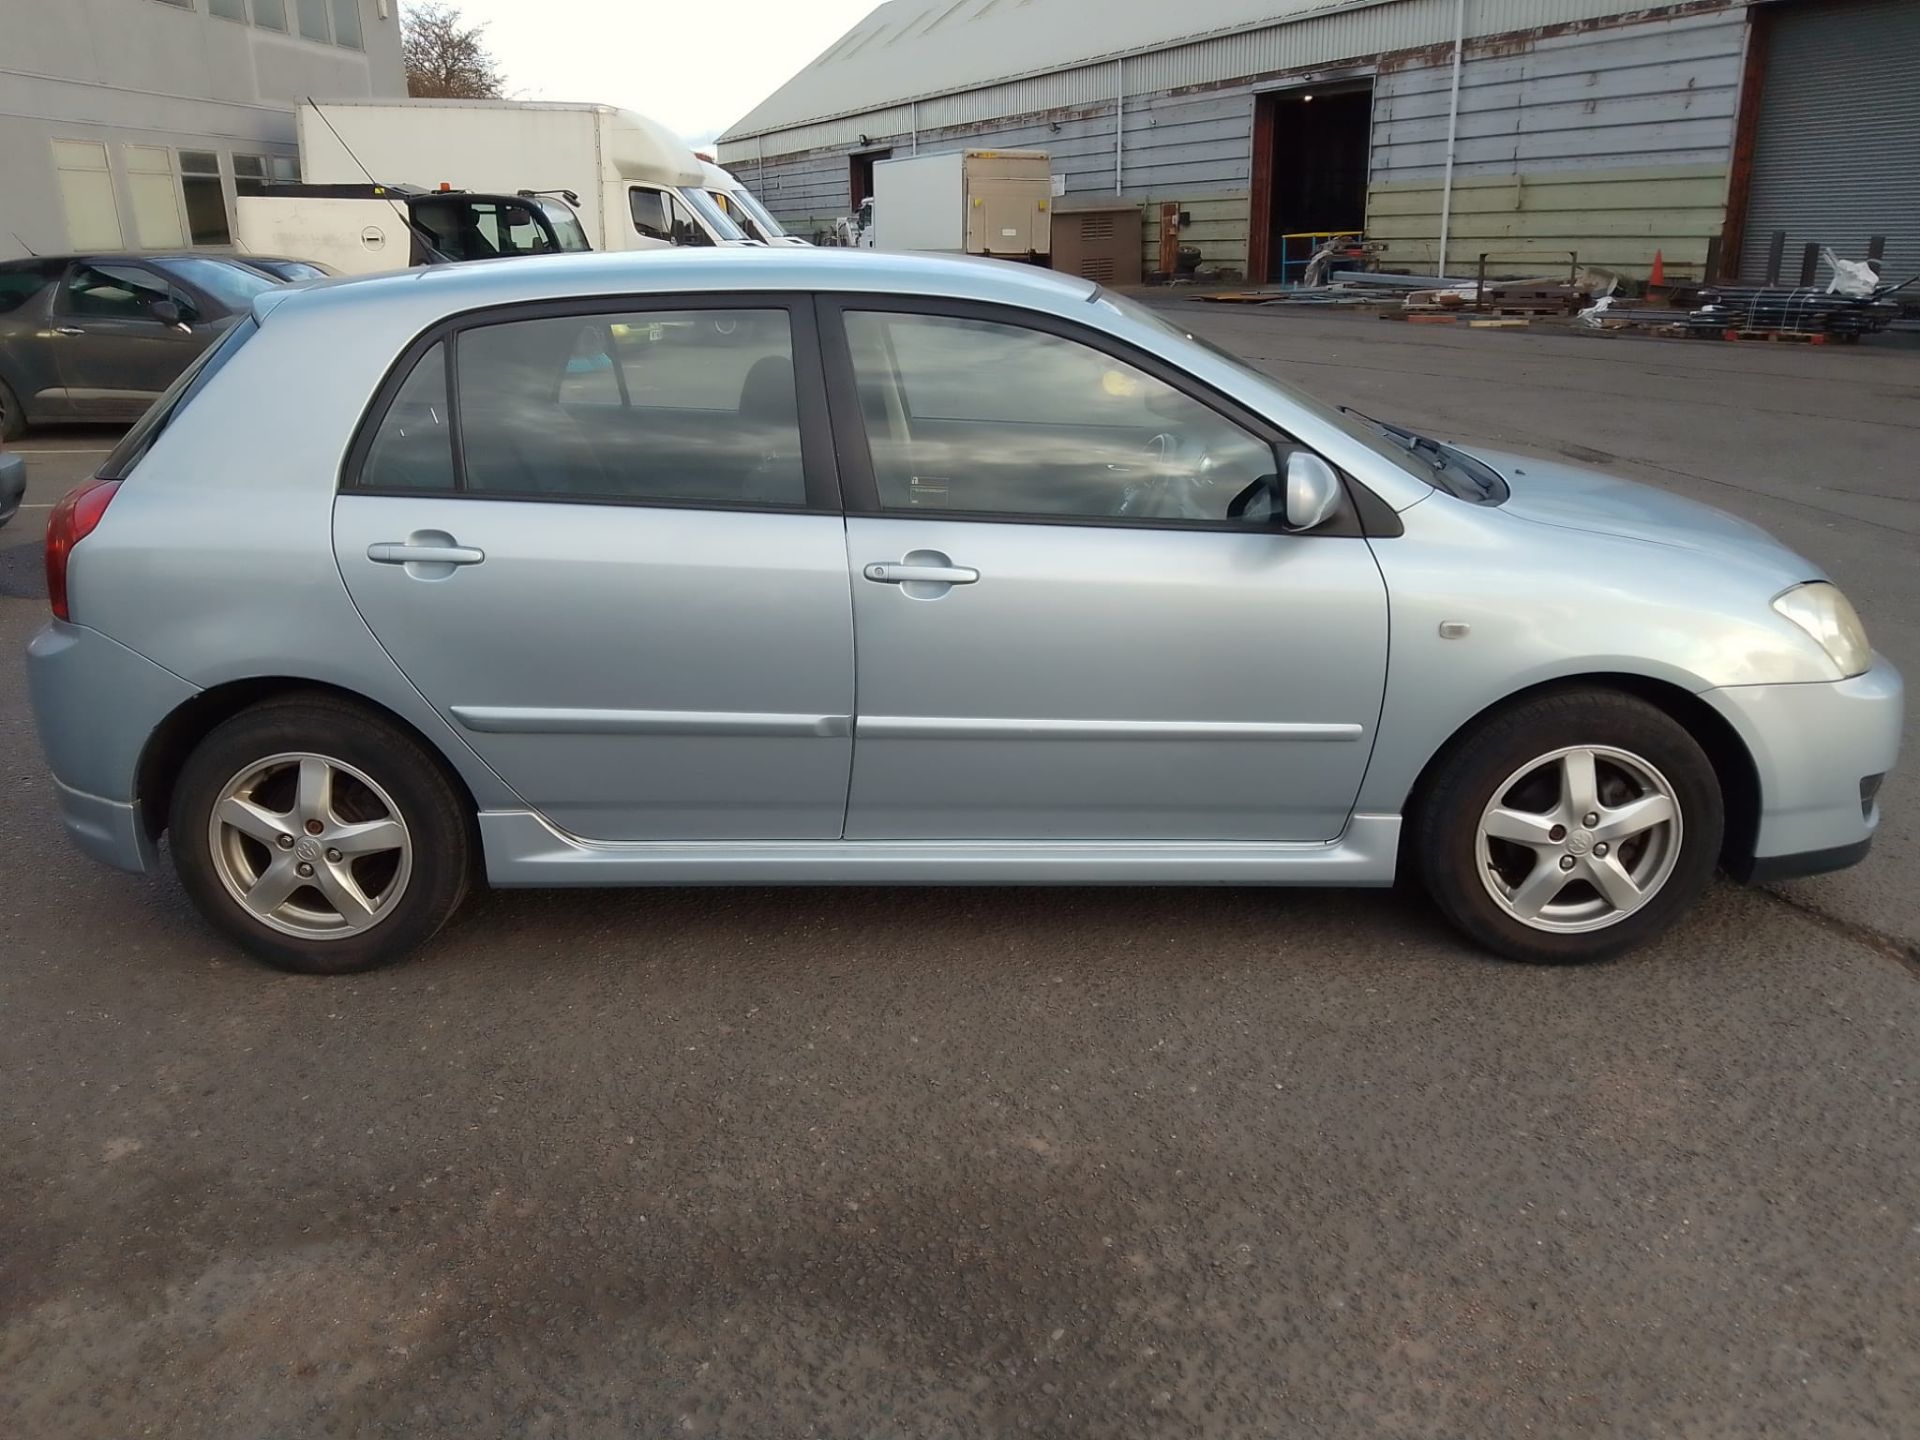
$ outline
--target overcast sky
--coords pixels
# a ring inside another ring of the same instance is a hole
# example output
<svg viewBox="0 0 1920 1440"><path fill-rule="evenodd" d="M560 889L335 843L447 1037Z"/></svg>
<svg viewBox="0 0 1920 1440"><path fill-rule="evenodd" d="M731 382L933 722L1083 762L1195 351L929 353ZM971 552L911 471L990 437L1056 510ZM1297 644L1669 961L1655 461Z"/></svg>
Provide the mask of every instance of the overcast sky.
<svg viewBox="0 0 1920 1440"><path fill-rule="evenodd" d="M506 76L506 95L515 99L609 103L646 113L694 142L707 142L750 110L877 6L881 0L674 0L664 5L643 0L453 0L470 22L484 23L488 45Z"/></svg>

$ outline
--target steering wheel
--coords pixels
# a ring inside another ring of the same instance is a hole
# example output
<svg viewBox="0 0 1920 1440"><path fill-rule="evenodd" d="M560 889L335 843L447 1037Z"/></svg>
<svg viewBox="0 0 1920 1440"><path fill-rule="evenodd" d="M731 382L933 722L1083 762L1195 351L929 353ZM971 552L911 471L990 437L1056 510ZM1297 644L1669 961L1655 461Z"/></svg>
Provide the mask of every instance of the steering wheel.
<svg viewBox="0 0 1920 1440"><path fill-rule="evenodd" d="M1149 471L1128 484L1114 513L1118 517L1139 518L1217 520L1225 516L1227 498L1209 475L1213 464L1203 441L1163 431L1150 438L1143 447Z"/></svg>

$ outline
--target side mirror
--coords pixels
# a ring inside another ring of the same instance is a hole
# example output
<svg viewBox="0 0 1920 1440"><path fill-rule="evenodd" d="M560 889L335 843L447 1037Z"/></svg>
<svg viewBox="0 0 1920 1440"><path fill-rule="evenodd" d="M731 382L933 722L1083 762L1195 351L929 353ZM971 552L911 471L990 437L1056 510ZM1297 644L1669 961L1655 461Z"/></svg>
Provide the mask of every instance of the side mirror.
<svg viewBox="0 0 1920 1440"><path fill-rule="evenodd" d="M150 303L149 312L154 318L162 323L171 325L182 323L182 313L177 303L170 299L161 299Z"/></svg>
<svg viewBox="0 0 1920 1440"><path fill-rule="evenodd" d="M1324 524L1337 513L1345 493L1335 470L1317 455L1305 450L1296 450L1289 454L1285 468L1282 516L1284 528L1294 532L1310 531Z"/></svg>

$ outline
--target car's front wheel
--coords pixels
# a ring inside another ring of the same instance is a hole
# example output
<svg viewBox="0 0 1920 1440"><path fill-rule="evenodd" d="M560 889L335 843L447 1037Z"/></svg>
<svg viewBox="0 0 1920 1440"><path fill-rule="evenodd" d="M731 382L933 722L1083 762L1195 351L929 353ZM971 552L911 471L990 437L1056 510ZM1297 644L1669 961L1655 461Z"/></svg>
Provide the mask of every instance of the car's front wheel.
<svg viewBox="0 0 1920 1440"><path fill-rule="evenodd" d="M1438 906L1467 934L1498 954L1534 962L1565 963L1601 959L1623 952L1664 932L1695 903L1710 881L1721 850L1725 808L1712 762L1682 726L1647 701L1616 691L1583 689L1544 694L1494 716L1443 756L1414 816L1411 840L1422 875Z"/></svg>
<svg viewBox="0 0 1920 1440"><path fill-rule="evenodd" d="M470 870L470 826L465 804L441 765L414 737L370 710L325 696L301 696L260 704L218 725L192 753L177 780L169 823L173 858L182 883L204 916L252 954L279 968L306 973L336 974L364 970L401 957L437 933L465 896Z"/></svg>

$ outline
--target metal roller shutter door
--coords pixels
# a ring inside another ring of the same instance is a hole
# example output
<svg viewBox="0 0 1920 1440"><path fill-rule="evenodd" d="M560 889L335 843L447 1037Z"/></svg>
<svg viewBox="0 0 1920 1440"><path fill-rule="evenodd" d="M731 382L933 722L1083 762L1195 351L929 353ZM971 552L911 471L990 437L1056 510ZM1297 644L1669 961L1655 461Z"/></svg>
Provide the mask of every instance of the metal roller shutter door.
<svg viewBox="0 0 1920 1440"><path fill-rule="evenodd" d="M1886 235L1883 275L1900 280L1920 271L1920 0L1823 0L1784 7L1766 18L1771 24L1741 261L1742 276L1757 280L1764 272L1771 234L1786 231L1783 274L1791 282L1806 243L1829 244L1845 257L1862 258L1870 235Z"/></svg>

